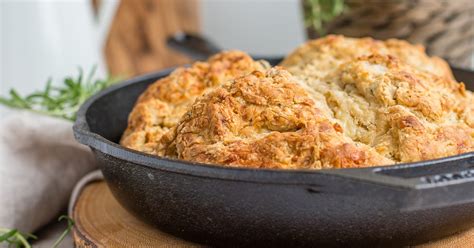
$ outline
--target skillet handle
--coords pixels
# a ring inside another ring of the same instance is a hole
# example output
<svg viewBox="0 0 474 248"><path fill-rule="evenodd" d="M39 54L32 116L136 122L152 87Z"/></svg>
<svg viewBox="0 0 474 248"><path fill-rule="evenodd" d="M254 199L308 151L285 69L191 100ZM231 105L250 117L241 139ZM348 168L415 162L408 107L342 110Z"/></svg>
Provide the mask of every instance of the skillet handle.
<svg viewBox="0 0 474 248"><path fill-rule="evenodd" d="M350 177L388 186L393 186L414 189L419 189L443 187L451 185L461 184L467 182L474 182L474 152L464 154L435 160L425 161L414 163L401 164L393 166L358 169L357 170L351 169L331 170L326 173Z"/></svg>
<svg viewBox="0 0 474 248"><path fill-rule="evenodd" d="M218 46L204 37L195 34L183 33L180 32L171 37L167 38L167 44L169 47L186 55L197 61L202 61L207 60L207 58L213 55L222 51ZM281 56L258 56L252 55L253 60L264 60L268 62L273 66L277 65L281 62L282 58Z"/></svg>
<svg viewBox="0 0 474 248"><path fill-rule="evenodd" d="M328 173L355 179L361 182L370 183L375 187L380 187L384 188L389 187L395 188L399 191L406 192L406 198L402 201L401 210L406 211L444 207L474 203L474 152L464 154L435 160L404 164L387 167L383 167L360 169L355 170L347 169L330 171Z"/></svg>
<svg viewBox="0 0 474 248"><path fill-rule="evenodd" d="M371 170L375 176L391 177L399 178L403 180L405 184L417 189L444 187L451 185L461 184L467 182L474 182L474 153L468 153L463 155L445 158L437 160L422 162L411 165L409 164L392 167L382 167Z"/></svg>
<svg viewBox="0 0 474 248"><path fill-rule="evenodd" d="M167 45L172 48L180 52L185 54L190 57L194 60L205 60L212 55L221 51L219 47L207 39L201 36L194 34L184 33L180 32L167 39Z"/></svg>

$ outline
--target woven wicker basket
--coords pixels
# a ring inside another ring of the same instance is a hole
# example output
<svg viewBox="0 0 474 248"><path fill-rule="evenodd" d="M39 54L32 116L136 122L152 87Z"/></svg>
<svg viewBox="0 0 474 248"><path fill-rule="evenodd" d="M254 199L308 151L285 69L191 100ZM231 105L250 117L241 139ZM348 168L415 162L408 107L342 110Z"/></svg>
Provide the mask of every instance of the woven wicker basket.
<svg viewBox="0 0 474 248"><path fill-rule="evenodd" d="M377 39L400 38L411 42L425 45L428 53L445 58L452 64L461 67L474 69L474 0L346 0L347 9L343 14L325 26L326 33L339 34L354 37L370 36ZM308 28L308 38L317 38L317 34L313 29Z"/></svg>

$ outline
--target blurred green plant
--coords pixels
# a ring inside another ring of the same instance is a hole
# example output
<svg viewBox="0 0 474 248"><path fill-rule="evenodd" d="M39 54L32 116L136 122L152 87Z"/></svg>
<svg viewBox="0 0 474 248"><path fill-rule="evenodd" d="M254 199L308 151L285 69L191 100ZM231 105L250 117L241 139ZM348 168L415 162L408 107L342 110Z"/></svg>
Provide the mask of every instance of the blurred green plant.
<svg viewBox="0 0 474 248"><path fill-rule="evenodd" d="M342 14L347 7L345 4L345 0L303 0L305 25L308 27L312 28L321 36L326 34L324 27L325 24L331 21L335 18Z"/></svg>
<svg viewBox="0 0 474 248"><path fill-rule="evenodd" d="M67 77L63 80L63 84L59 86L53 86L51 79L47 81L45 88L43 90L34 92L24 97L19 94L15 89L11 89L9 93L9 97L4 97L0 96L0 104L13 108L23 109L43 114L62 118L73 121L79 108L89 97L113 84L117 79L108 78L106 79L93 79L97 68L94 66L86 77L84 77L83 69L79 68L79 75L76 77Z"/></svg>
<svg viewBox="0 0 474 248"><path fill-rule="evenodd" d="M71 231L75 223L73 219L72 219L66 215L63 215L58 218L58 220L59 222L63 220L67 220L67 226L66 230L64 230L60 237L54 243L52 248L56 248L60 246L59 245L64 239Z"/></svg>
<svg viewBox="0 0 474 248"><path fill-rule="evenodd" d="M20 232L16 229L10 229L0 228L0 244L3 243L7 243L9 248L10 247L14 247L21 248L19 247L31 248L31 246L28 241L28 239L37 239L37 237L31 234L23 233Z"/></svg>
<svg viewBox="0 0 474 248"><path fill-rule="evenodd" d="M32 246L27 240L32 239L36 240L38 238L34 235L20 232L16 229L10 229L0 228L0 244L7 243L8 247L23 248L31 248ZM75 224L73 220L69 217L65 215L59 217L58 221L67 220L67 227L66 229L55 242L51 248L57 248L64 239L70 232Z"/></svg>

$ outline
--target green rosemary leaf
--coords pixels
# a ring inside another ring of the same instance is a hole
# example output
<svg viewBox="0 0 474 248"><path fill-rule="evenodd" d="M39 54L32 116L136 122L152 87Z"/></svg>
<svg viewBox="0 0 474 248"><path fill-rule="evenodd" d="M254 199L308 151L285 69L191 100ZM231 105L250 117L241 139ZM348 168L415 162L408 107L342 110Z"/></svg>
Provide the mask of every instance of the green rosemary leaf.
<svg viewBox="0 0 474 248"><path fill-rule="evenodd" d="M5 233L0 236L0 243L5 241L12 237L12 236L16 235L18 231L15 229L13 229Z"/></svg>
<svg viewBox="0 0 474 248"><path fill-rule="evenodd" d="M78 79L76 81L78 86L80 86L82 82L83 76L83 72L82 68L79 67L78 69L79 71Z"/></svg>
<svg viewBox="0 0 474 248"><path fill-rule="evenodd" d="M28 102L23 99L14 89L11 89L10 92L10 94L12 101L16 106L25 108L29 108L29 106Z"/></svg>
<svg viewBox="0 0 474 248"><path fill-rule="evenodd" d="M18 92L13 89L10 92L9 97L4 97L0 96L0 104L4 105L8 107L29 110L38 113L62 118L73 121L76 116L76 112L82 104L84 102L91 96L107 87L118 80L110 78L93 80L96 70L95 65L85 78L82 68L79 68L79 75L76 77L67 77L63 80L62 85L53 86L51 78L48 80L43 90L34 92L24 97L21 96Z"/></svg>
<svg viewBox="0 0 474 248"><path fill-rule="evenodd" d="M19 233L15 236L19 242L16 243L17 247L22 247L22 246L26 248L31 248L31 246L29 242L27 241L27 237L26 239L21 233Z"/></svg>
<svg viewBox="0 0 474 248"><path fill-rule="evenodd" d="M0 233L4 233L0 236L0 243L4 242L9 244L8 247L13 247L11 246L18 247L31 248L31 246L27 240L28 239L32 238L33 239L37 239L37 237L31 234L24 234L20 232L16 229L8 229L0 228Z"/></svg>
<svg viewBox="0 0 474 248"><path fill-rule="evenodd" d="M325 33L324 24L331 21L335 18L342 14L345 8L345 0L304 0L304 9L305 25L312 28L319 33L322 37Z"/></svg>
<svg viewBox="0 0 474 248"><path fill-rule="evenodd" d="M16 105L12 103L10 99L5 98L1 96L0 97L0 104L13 108L17 107L16 106Z"/></svg>
<svg viewBox="0 0 474 248"><path fill-rule="evenodd" d="M33 239L37 240L37 236L27 233L22 233L15 229L10 229L0 228L0 243L8 243L8 247L30 248L32 247L28 240L29 239ZM73 220L69 216L63 215L59 217L58 221L61 221L65 219L68 221L66 230L62 233L60 237L56 240L52 247L57 248L59 245L70 232L75 224Z"/></svg>
<svg viewBox="0 0 474 248"><path fill-rule="evenodd" d="M63 215L58 218L58 221L61 221L65 219L67 220L68 224L67 228L56 241L53 245L53 248L57 248L59 245L69 233L72 229L75 223L73 219L72 219L66 215Z"/></svg>
<svg viewBox="0 0 474 248"><path fill-rule="evenodd" d="M87 78L86 83L89 85L91 85L93 77L97 69L97 66L93 66L93 67L90 72Z"/></svg>
<svg viewBox="0 0 474 248"><path fill-rule="evenodd" d="M73 79L71 78L66 78L64 82L66 85L71 90L76 90L76 88L77 88Z"/></svg>

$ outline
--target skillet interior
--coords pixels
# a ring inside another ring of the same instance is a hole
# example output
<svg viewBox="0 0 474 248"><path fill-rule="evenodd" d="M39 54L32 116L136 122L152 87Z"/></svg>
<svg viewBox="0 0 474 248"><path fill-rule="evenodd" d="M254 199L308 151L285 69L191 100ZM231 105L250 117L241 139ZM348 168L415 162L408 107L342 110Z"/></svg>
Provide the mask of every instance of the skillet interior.
<svg viewBox="0 0 474 248"><path fill-rule="evenodd" d="M109 186L119 202L133 214L167 232L198 242L214 245L273 245L277 246L296 245L403 245L423 242L445 236L469 227L474 223L473 153L439 160L378 168L314 171L289 171L234 169L194 164L157 158L120 147L117 143L127 123L128 114L140 93L158 78L167 75L169 70L133 79L112 87L90 99L80 110L74 129L76 137L80 142L92 147ZM457 79L466 83L467 88L474 89L474 72L454 69Z"/></svg>

